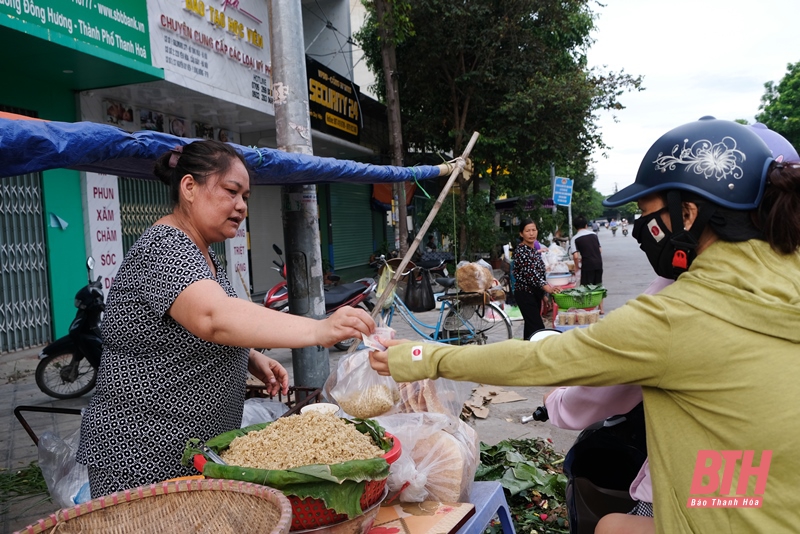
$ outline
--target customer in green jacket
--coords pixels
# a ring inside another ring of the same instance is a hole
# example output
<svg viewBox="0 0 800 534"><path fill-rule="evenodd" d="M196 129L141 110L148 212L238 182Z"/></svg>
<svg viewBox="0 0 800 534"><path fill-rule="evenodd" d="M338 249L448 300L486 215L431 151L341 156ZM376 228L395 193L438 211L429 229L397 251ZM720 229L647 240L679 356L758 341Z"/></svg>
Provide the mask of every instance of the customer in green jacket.
<svg viewBox="0 0 800 534"><path fill-rule="evenodd" d="M658 274L677 281L656 295L643 295L622 306L595 325L531 343L515 340L484 346L457 347L430 343L404 343L370 355L373 368L400 381L442 377L500 385L598 385L639 384L643 391L657 532L796 532L800 521L800 454L797 450L800 432L800 162L776 161L766 144L746 126L707 117L665 133L647 152L634 183L604 201L609 208L636 200L642 212L632 232ZM742 463L751 471L739 476Z"/></svg>

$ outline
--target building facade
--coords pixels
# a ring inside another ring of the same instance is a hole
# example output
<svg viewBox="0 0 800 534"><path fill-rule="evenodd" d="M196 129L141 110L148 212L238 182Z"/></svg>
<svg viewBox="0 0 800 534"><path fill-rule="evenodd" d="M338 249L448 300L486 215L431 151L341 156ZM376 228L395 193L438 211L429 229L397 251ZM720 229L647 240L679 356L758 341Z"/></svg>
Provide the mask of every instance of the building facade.
<svg viewBox="0 0 800 534"><path fill-rule="evenodd" d="M0 84L0 111L42 119L68 122L87 121L109 124L131 131L149 129L192 138L213 138L249 146L276 147L270 59L268 5L264 0L205 2L198 0L130 0L122 7L82 1L39 0L35 3L10 0L0 3L0 41L8 52L4 70L7 83ZM157 181L57 169L35 174L1 179L0 288L0 353L41 345L65 334L74 315L73 296L87 280L86 258L91 255L107 290L125 252L146 227L170 210L166 188ZM308 57L309 101L312 106L312 144L315 155L380 163L386 137L379 105L362 96L352 77L349 2L342 0L303 2L303 36ZM370 253L386 238L385 212L373 210L371 185L338 184L318 187L323 257L337 270L366 265ZM254 298L280 280L272 269L272 243L284 247L280 186L254 186L249 205L249 216L238 236L215 250L225 259L232 282ZM368 119L362 112L366 106L373 112Z"/></svg>

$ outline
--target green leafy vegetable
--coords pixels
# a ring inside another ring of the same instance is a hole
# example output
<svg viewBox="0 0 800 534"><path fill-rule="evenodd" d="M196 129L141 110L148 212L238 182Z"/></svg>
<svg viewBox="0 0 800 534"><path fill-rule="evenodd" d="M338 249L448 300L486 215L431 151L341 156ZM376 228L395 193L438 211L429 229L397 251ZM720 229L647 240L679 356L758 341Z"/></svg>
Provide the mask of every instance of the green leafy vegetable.
<svg viewBox="0 0 800 534"><path fill-rule="evenodd" d="M549 443L539 439L516 440L509 439L492 446L481 443L481 460L474 480L482 481L499 481L505 489L516 532L535 532L541 534L568 534L567 512L565 502L566 479L561 470L563 456L555 453ZM497 534L502 530L498 524L493 524L487 529L487 533Z"/></svg>

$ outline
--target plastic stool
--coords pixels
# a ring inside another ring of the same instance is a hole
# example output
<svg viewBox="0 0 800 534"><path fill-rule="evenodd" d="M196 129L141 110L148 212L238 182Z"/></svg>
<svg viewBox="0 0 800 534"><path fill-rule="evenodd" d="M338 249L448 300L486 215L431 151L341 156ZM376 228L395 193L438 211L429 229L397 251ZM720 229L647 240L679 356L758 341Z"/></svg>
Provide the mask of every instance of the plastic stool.
<svg viewBox="0 0 800 534"><path fill-rule="evenodd" d="M499 482L473 482L469 502L475 505L475 513L462 528L458 530L458 534L474 534L483 532L489 525L495 516L499 518L504 534L515 534L515 531L509 509L502 486Z"/></svg>

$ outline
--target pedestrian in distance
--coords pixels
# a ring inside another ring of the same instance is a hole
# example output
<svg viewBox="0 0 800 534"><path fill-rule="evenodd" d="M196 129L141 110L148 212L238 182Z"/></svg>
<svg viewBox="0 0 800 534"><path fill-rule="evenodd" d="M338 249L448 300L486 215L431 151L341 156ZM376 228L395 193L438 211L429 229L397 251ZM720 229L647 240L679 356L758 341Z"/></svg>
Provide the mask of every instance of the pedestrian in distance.
<svg viewBox="0 0 800 534"><path fill-rule="evenodd" d="M427 236L429 237L428 238L425 246L425 250L428 252L435 252L437 249L437 247L433 233Z"/></svg>
<svg viewBox="0 0 800 534"><path fill-rule="evenodd" d="M210 245L234 237L245 217L250 189L250 176L243 156L230 145L212 139L177 147L158 158L153 173L168 186L174 210L145 231L126 254L109 292L102 327L104 347L94 395L83 415L77 461L87 466L92 497L197 473L191 467L181 467L181 456L188 438L204 440L240 427L248 372L264 383L269 393L288 393L288 372L276 361L249 347L262 348L324 346L374 331L375 325L368 312L345 306L326 319L319 320L278 312L237 297Z"/></svg>
<svg viewBox="0 0 800 534"><path fill-rule="evenodd" d="M603 272L602 250L597 234L589 230L587 219L581 215L575 219L574 225L578 232L573 237L571 247L575 268L580 270L580 285L584 286L589 285L601 285ZM603 314L602 302L600 308Z"/></svg>
<svg viewBox="0 0 800 534"><path fill-rule="evenodd" d="M800 521L800 499L795 492L800 463L795 444L800 437L800 366L797 362L800 328L800 162L777 161L768 146L751 128L734 122L706 117L668 131L645 153L634 183L603 201L608 208L636 201L641 212L632 233L658 275L676 281L655 295L640 295L595 324L530 343L513 340L481 346L460 347L385 339L388 350L371 352L371 366L401 382L440 377L498 385L565 385L608 386L626 384L642 386L647 433L648 458L652 475L656 533L711 532L794 532Z"/></svg>

